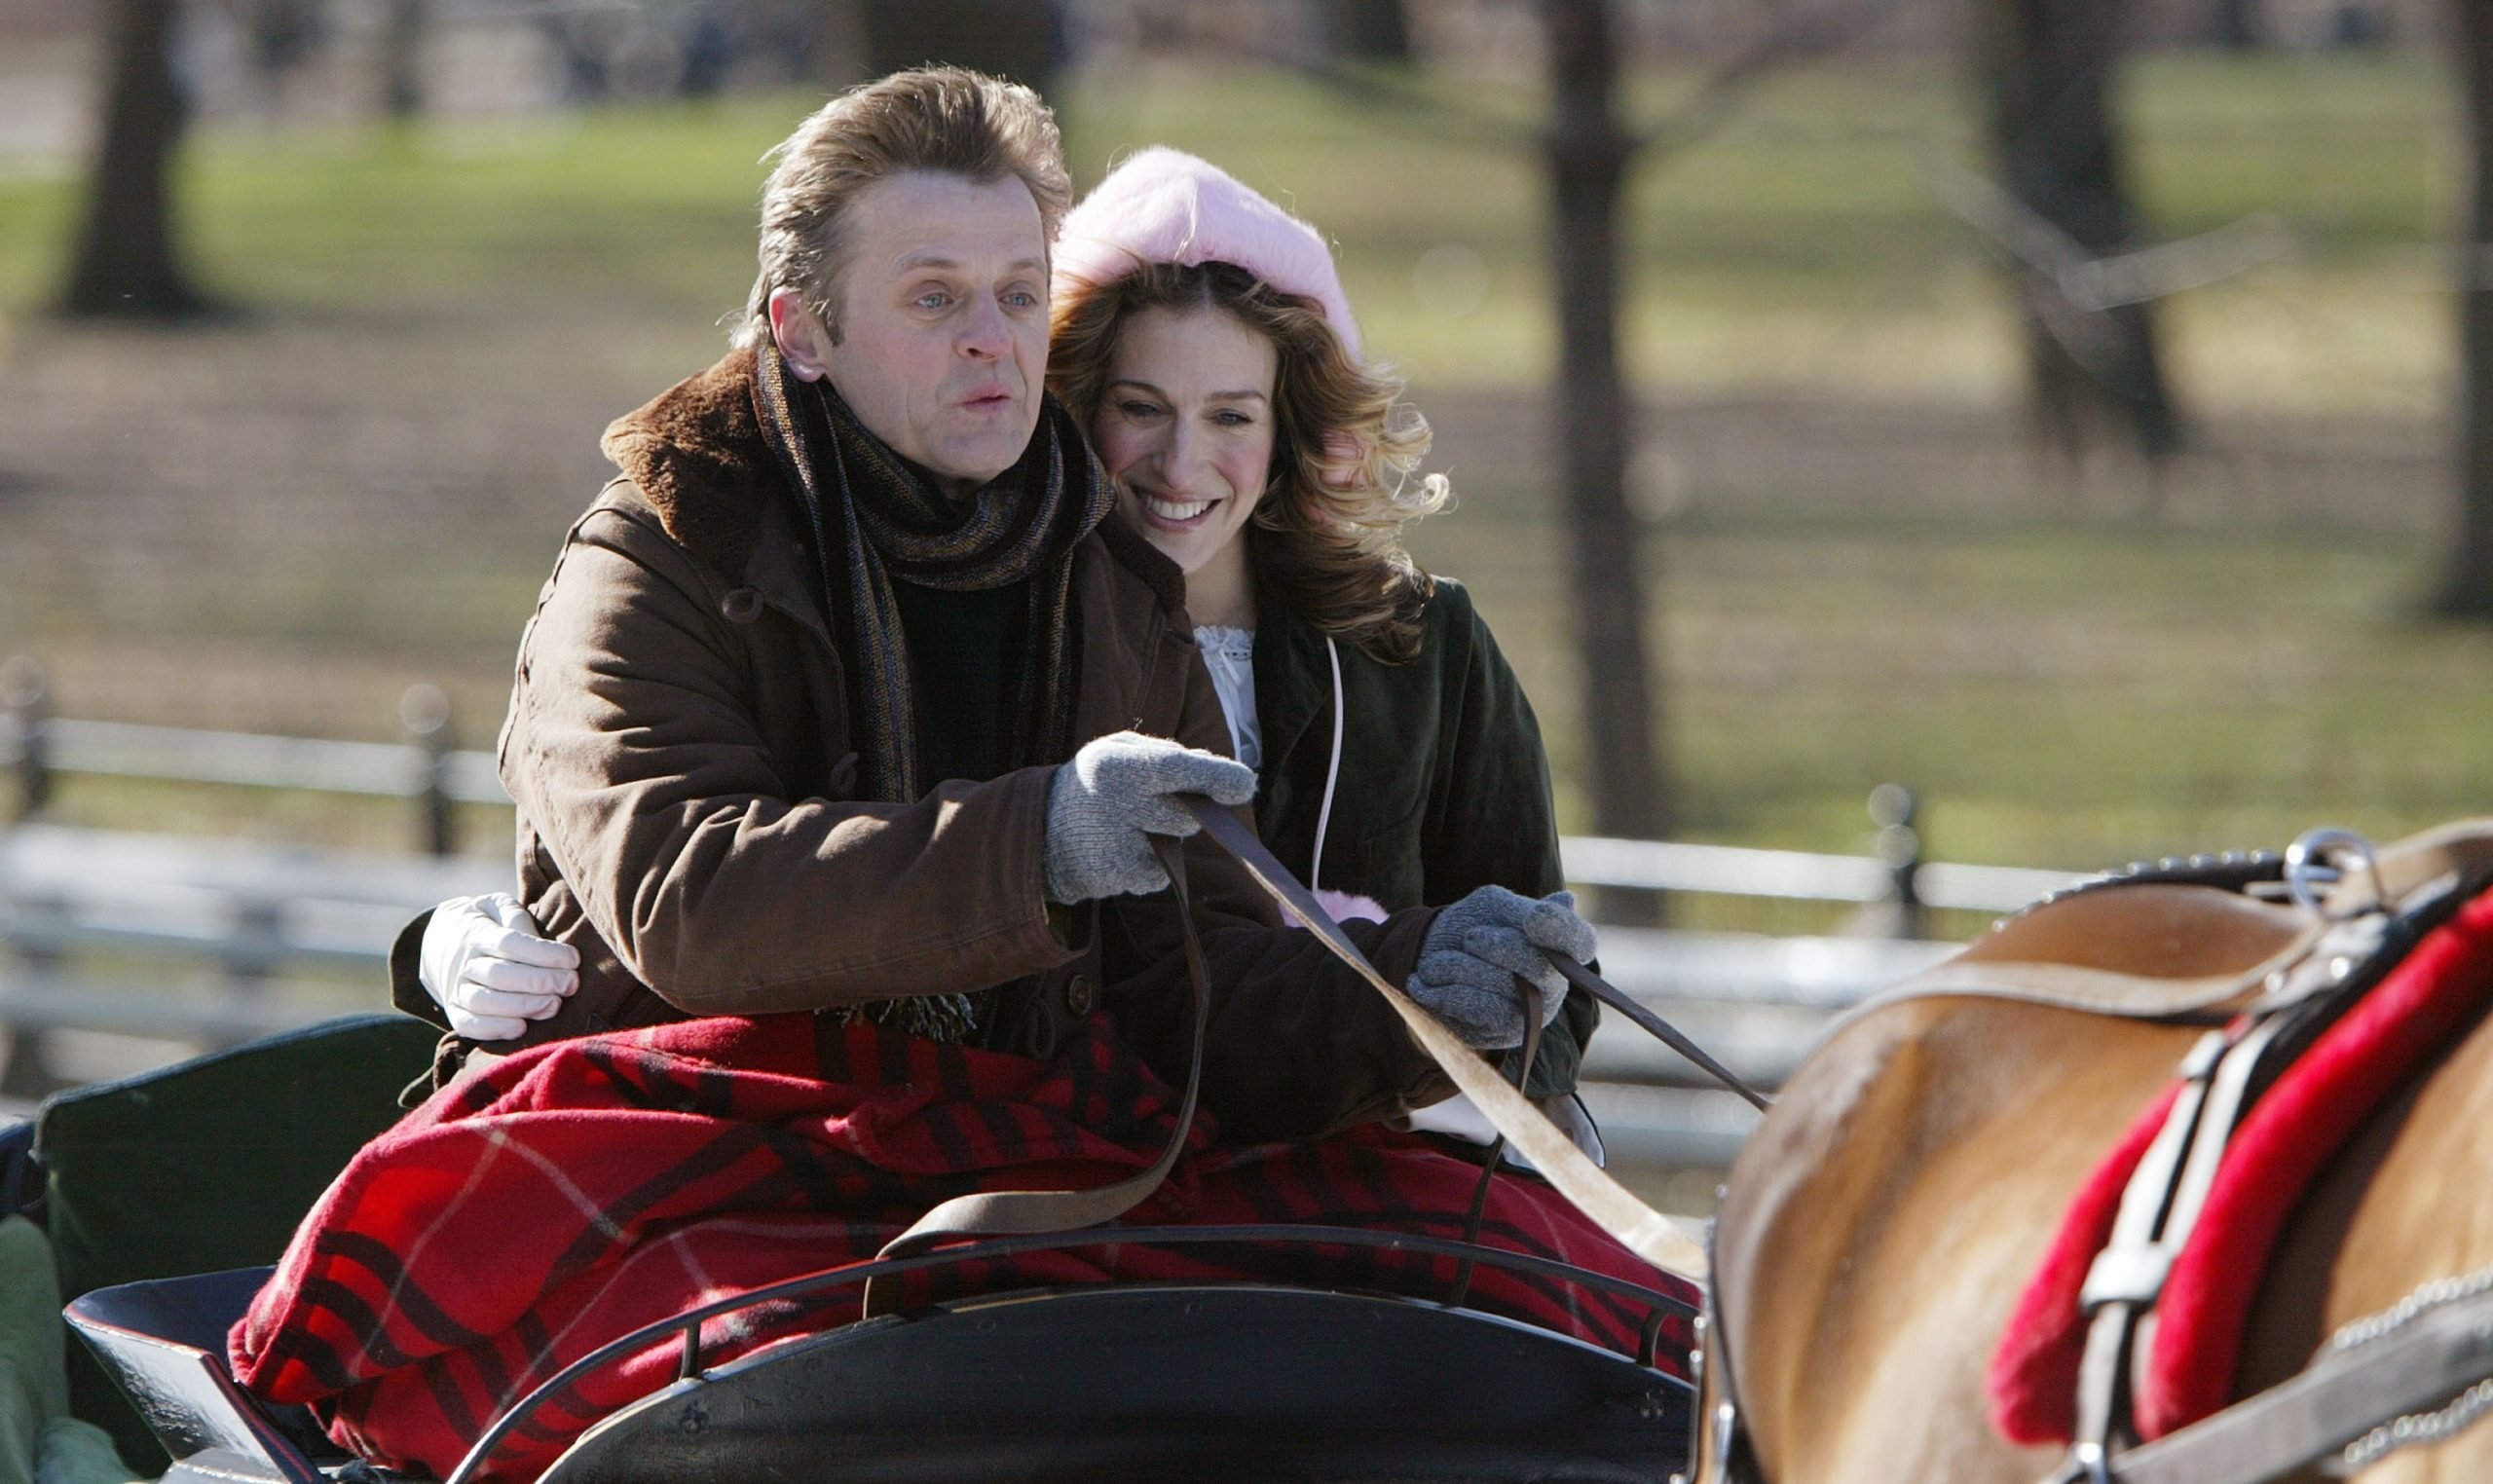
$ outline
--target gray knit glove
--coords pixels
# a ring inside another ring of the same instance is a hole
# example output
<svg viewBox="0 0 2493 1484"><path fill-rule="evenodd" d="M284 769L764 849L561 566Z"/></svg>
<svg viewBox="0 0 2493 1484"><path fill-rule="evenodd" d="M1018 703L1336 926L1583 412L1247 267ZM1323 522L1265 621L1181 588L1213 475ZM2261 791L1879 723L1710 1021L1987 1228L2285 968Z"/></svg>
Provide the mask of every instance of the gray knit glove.
<svg viewBox="0 0 2493 1484"><path fill-rule="evenodd" d="M1149 834L1184 838L1201 829L1197 821L1167 796L1196 792L1231 807L1250 802L1256 788L1256 773L1233 760L1165 739L1125 731L1092 740L1056 771L1048 797L1044 863L1046 898L1066 905L1123 894L1144 895L1162 890L1171 883L1146 838Z"/></svg>
<svg viewBox="0 0 2493 1484"><path fill-rule="evenodd" d="M1514 981L1518 975L1534 983L1543 996L1542 1022L1545 1027L1558 1014L1569 984L1543 950L1558 951L1584 963L1595 955L1595 929L1576 912L1573 895L1563 890L1539 901L1494 885L1481 887L1440 911L1429 928L1406 991L1476 1051L1502 1050L1521 1046L1525 1037L1522 996Z"/></svg>

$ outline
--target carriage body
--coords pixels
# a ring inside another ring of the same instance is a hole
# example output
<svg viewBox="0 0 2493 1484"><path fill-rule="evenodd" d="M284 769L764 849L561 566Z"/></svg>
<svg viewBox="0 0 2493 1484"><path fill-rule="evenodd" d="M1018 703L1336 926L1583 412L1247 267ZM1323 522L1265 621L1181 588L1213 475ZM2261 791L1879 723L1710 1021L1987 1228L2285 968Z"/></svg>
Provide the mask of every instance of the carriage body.
<svg viewBox="0 0 2493 1484"><path fill-rule="evenodd" d="M1370 1231L1278 1227L1136 1229L992 1240L892 1262L855 1263L725 1301L616 1341L599 1355L646 1348L679 1331L684 1352L676 1382L597 1421L541 1476L553 1484L770 1478L885 1484L970 1477L1032 1482L1158 1478L1352 1481L1527 1480L1658 1484L1687 1466L1693 1396L1688 1384L1657 1365L1652 1325L1642 1354L1623 1354L1499 1316L1413 1297L1264 1281L1098 1284L988 1293L790 1337L713 1365L699 1353L704 1322L732 1322L735 1307L789 1302L896 1269L974 1262L1032 1246L1155 1242L1411 1245L1487 1266L1529 1266L1538 1280L1621 1290L1618 1280L1486 1246ZM225 1233L201 1244L203 1274L170 1261L164 1230L154 1232L153 1271L95 1287L78 1280L110 1269L91 1252L66 1254L70 1318L135 1417L165 1453L172 1479L314 1483L377 1475L333 1447L305 1408L268 1405L242 1391L226 1366L225 1337L270 1270L232 1266L239 1228L288 1229L318 1191L298 1174L280 1187L165 1192L164 1225L204 1222ZM151 1120L176 1139L289 1142L305 1129L374 1131L369 1079L307 1080L288 1070L356 1060L353 1047L408 1050L404 1026L368 1017L67 1095L73 1112L114 1104L116 1138L142 1138ZM565 1391L567 1371L487 1431L458 1476L488 1477L494 1437ZM92 1244L99 1200L84 1189L54 1205ZM67 1173L92 1182L111 1158L62 1147Z"/></svg>

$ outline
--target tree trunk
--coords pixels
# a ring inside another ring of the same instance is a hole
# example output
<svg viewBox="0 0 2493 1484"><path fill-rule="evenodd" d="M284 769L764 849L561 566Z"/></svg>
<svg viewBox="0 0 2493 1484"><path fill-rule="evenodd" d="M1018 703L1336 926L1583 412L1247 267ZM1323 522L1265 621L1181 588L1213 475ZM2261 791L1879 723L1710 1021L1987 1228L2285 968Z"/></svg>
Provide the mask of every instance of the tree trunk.
<svg viewBox="0 0 2493 1484"><path fill-rule="evenodd" d="M1544 0L1553 113L1548 148L1553 205L1551 262L1561 334L1560 446L1573 562L1572 595L1582 673L1584 741L1592 770L1593 828L1605 835L1651 838L1663 835L1669 823L1646 651L1650 593L1640 571L1640 533L1624 491L1630 412L1619 354L1619 204L1631 149L1612 111L1616 67L1606 0Z"/></svg>
<svg viewBox="0 0 2493 1484"><path fill-rule="evenodd" d="M169 52L179 0L115 0L107 19L103 125L61 312L70 316L177 317L200 314L207 305L179 263L172 215L170 168L184 128L186 107L173 75Z"/></svg>
<svg viewBox="0 0 2493 1484"><path fill-rule="evenodd" d="M1406 64L1415 60L1403 0L1317 0L1326 48L1334 56L1351 60Z"/></svg>
<svg viewBox="0 0 2493 1484"><path fill-rule="evenodd" d="M956 0L939 6L920 0L863 0L859 15L870 75L875 76L931 63L950 63L1021 82L1052 99L1062 39L1059 0Z"/></svg>
<svg viewBox="0 0 2493 1484"><path fill-rule="evenodd" d="M423 62L429 19L429 0L386 0L380 43L381 102L386 117L395 121L407 121L421 113L423 106Z"/></svg>
<svg viewBox="0 0 2493 1484"><path fill-rule="evenodd" d="M2436 612L2452 617L2493 618L2493 281L2486 277L2487 243L2493 243L2493 0L2456 0L2451 32L2465 85L2467 133L2472 149L2469 208L2458 299L2462 354L2460 449L2458 463L2459 506L2456 537L2435 604Z"/></svg>
<svg viewBox="0 0 2493 1484"><path fill-rule="evenodd" d="M2117 53L2122 8L2115 0L1983 0L1980 10L1981 62L1991 102L1991 139L2002 182L2011 195L2095 258L2113 255L2135 246L2133 222L2109 113L2109 81ZM2140 302L2100 311L2072 303L2053 276L2038 265L2019 264L2017 290L2025 318L2033 415L2039 439L2072 460L2082 453L2099 424L2124 428L2144 458L2157 464L2180 448L2181 427L2161 368L2151 305Z"/></svg>
<svg viewBox="0 0 2493 1484"><path fill-rule="evenodd" d="M2213 25L2215 42L2228 50L2249 51L2257 49L2261 43L2257 22L2258 0L2216 0Z"/></svg>

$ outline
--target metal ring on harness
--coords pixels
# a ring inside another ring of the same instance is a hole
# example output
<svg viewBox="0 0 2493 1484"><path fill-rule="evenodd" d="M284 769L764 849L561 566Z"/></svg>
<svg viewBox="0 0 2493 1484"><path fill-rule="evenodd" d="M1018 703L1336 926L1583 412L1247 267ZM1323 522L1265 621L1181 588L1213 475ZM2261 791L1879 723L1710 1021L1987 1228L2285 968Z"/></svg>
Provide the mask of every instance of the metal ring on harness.
<svg viewBox="0 0 2493 1484"><path fill-rule="evenodd" d="M2296 905L2326 917L2346 918L2388 905L2388 893L2374 847L2364 836L2353 831L2335 828L2319 828L2306 832L2294 840L2286 853L2284 875L2288 890ZM2370 877L2374 900L2363 907L2331 911L2316 886L2340 884L2349 872L2329 862L2331 857L2340 854L2354 854L2363 872Z"/></svg>

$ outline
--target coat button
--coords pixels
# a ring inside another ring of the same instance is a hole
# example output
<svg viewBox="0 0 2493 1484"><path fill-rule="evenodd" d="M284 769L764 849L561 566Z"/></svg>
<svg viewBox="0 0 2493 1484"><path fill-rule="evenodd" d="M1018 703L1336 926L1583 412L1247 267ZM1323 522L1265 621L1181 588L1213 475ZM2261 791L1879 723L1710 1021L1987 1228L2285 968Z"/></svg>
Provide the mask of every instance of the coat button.
<svg viewBox="0 0 2493 1484"><path fill-rule="evenodd" d="M763 607L762 596L757 590L750 588L739 588L726 593L721 601L721 613L730 621L739 624L750 624L760 617Z"/></svg>
<svg viewBox="0 0 2493 1484"><path fill-rule="evenodd" d="M1077 1019L1087 1018L1097 1009L1098 999L1096 986L1089 975L1076 972L1066 983L1064 992L1065 1005L1069 1013Z"/></svg>

